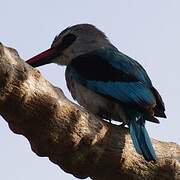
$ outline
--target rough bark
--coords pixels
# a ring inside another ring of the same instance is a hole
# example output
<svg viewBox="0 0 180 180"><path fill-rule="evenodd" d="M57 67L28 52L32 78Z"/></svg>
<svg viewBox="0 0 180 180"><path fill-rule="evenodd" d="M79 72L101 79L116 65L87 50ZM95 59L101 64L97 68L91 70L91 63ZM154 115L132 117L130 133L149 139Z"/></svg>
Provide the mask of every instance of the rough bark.
<svg viewBox="0 0 180 180"><path fill-rule="evenodd" d="M14 49L5 47L0 43L0 113L7 122L13 132L24 135L30 142L32 150L39 156L47 156L51 161L55 163L66 172L70 173L79 178L84 178L89 177L94 180L114 180L118 179L125 180L140 180L144 179L149 180L176 180L180 179L180 146L174 143L162 142L157 140L153 140L153 144L155 148L158 158L157 162L146 162L143 157L136 153L133 147L132 142L127 129L125 128L110 124L102 120L98 117L88 112L84 109L68 100L60 89L52 85L46 80L42 76L38 70L31 67L22 60Z"/></svg>

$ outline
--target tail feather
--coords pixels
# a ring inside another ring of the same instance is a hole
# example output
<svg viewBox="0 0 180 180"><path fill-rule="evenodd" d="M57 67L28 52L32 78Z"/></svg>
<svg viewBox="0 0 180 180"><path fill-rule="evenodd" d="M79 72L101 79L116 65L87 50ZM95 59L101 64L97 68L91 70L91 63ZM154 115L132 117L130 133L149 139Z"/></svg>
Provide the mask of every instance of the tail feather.
<svg viewBox="0 0 180 180"><path fill-rule="evenodd" d="M142 154L147 161L156 160L156 155L153 147L149 136L147 130L145 129L145 125L144 121L140 119L141 120L136 121L134 120L130 121L129 125L131 137L133 141L136 151L140 154Z"/></svg>
<svg viewBox="0 0 180 180"><path fill-rule="evenodd" d="M135 127L134 122L133 122L129 124L130 134L134 144L136 151L140 154L142 154L141 148L139 143L138 136L138 132L140 132L139 127L140 126L136 126Z"/></svg>

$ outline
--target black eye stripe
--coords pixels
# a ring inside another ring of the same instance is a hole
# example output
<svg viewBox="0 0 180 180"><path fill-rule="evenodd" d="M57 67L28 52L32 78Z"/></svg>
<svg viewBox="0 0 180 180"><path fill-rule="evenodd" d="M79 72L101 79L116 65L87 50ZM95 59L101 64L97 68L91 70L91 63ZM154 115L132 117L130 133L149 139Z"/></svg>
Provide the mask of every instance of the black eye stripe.
<svg viewBox="0 0 180 180"><path fill-rule="evenodd" d="M73 45L73 43L76 39L77 37L73 34L66 34L68 35L64 36L60 45L62 49L63 50L70 46L72 43Z"/></svg>

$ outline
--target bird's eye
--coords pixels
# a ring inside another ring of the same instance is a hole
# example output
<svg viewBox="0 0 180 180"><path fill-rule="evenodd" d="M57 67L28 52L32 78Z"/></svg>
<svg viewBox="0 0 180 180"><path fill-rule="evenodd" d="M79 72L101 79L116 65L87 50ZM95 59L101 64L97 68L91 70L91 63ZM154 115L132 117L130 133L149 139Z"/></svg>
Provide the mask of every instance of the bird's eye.
<svg viewBox="0 0 180 180"><path fill-rule="evenodd" d="M67 34L67 35L63 37L61 44L62 48L65 49L71 45L72 43L73 45L73 43L76 39L77 37L73 34Z"/></svg>

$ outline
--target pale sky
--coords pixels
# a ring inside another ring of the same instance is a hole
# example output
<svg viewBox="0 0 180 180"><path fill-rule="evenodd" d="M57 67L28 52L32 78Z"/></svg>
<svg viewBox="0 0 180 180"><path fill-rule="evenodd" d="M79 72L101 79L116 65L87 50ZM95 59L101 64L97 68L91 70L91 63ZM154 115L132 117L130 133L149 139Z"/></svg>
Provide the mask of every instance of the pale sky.
<svg viewBox="0 0 180 180"><path fill-rule="evenodd" d="M64 1L56 0L33 0L29 1L19 0L14 1L10 0L1 0L0 21L1 19L0 41L6 45L17 49L22 58L27 59L36 54L46 49L50 46L54 36L68 26L80 23L90 23L95 25L104 32L119 50L140 62L147 71L154 85L163 97L166 107L167 119L160 119L160 124L147 123L147 128L151 137L164 141L168 141L180 143L180 122L179 118L180 84L180 73L179 69L180 63L180 0L153 0L149 1L139 0L113 0L109 1L101 0L80 0L72 1L68 0ZM51 180L73 180L77 178L64 172L56 165L52 163L46 158L39 157L32 152L27 139L20 135L17 135L11 132L6 122L1 117L0 122L0 179L11 180L26 180L38 179ZM39 68L43 75L47 79L55 85L61 87L69 99L71 99L70 95L67 90L64 78L64 68L56 65L48 65L43 67Z"/></svg>

